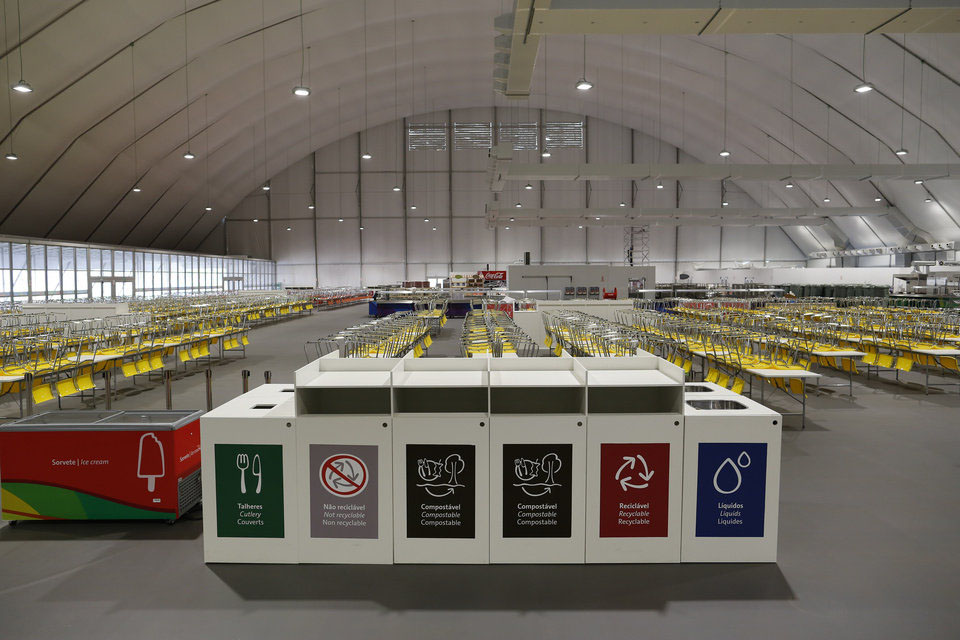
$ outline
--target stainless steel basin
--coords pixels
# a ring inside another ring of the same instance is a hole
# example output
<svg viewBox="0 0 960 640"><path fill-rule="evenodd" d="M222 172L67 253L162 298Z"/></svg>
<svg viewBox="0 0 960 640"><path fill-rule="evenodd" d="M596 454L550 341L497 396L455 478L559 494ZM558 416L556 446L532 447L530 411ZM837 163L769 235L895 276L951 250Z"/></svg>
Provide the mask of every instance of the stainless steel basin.
<svg viewBox="0 0 960 640"><path fill-rule="evenodd" d="M694 384L687 384L684 386L685 392L692 393L699 393L703 392L716 393L716 389L707 386Z"/></svg>

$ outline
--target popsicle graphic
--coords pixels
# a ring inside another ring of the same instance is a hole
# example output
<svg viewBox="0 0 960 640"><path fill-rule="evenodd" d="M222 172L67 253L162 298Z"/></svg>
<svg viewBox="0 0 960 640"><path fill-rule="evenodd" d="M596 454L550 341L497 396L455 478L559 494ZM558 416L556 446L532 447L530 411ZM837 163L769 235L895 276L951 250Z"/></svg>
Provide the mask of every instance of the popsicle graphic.
<svg viewBox="0 0 960 640"><path fill-rule="evenodd" d="M163 445L154 433L146 433L141 436L139 443L138 465L137 478L147 478L147 492L154 492L156 478L165 476Z"/></svg>

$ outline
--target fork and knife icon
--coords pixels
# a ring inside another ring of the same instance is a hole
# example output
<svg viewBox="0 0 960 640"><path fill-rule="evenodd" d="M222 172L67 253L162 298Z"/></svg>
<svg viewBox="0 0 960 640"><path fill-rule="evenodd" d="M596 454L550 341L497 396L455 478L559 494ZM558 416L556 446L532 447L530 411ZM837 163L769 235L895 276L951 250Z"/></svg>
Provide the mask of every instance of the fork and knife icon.
<svg viewBox="0 0 960 640"><path fill-rule="evenodd" d="M243 494L247 494L246 481L246 470L251 467L251 462L248 454L241 453L237 455L236 465L240 473L240 489ZM255 493L260 494L262 487L262 474L261 463L259 454L253 455L251 474L258 479Z"/></svg>

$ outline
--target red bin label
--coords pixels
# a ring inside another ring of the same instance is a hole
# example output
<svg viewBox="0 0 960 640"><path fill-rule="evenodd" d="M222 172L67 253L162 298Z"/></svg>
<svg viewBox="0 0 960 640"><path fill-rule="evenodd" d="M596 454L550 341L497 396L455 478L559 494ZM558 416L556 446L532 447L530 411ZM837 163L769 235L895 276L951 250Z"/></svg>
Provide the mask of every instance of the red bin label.
<svg viewBox="0 0 960 640"><path fill-rule="evenodd" d="M600 500L599 537L664 537L668 536L670 456L670 443L602 443L600 454Z"/></svg>

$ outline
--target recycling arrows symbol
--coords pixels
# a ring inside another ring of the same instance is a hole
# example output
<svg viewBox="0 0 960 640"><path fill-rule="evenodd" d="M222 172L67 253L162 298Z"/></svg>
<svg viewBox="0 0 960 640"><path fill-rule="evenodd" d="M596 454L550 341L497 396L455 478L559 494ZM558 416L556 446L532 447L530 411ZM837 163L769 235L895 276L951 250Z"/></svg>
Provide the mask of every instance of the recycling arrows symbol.
<svg viewBox="0 0 960 640"><path fill-rule="evenodd" d="M354 470L352 465L348 464L343 460L333 461L333 466L340 472L343 478L335 477L332 478L332 484L337 487L346 487L351 486L351 483L346 481L347 478L352 481L352 486L357 486L357 481L360 477L360 473Z"/></svg>
<svg viewBox="0 0 960 640"><path fill-rule="evenodd" d="M623 456L624 462L617 471L615 478L620 484L624 492L630 489L643 489L649 487L649 481L654 474L654 470L649 470L647 463L641 454L634 456ZM637 478L643 482L643 484L632 484L633 475L623 475L629 469L629 473L637 472ZM636 470L636 464L638 460L642 466L642 471Z"/></svg>

